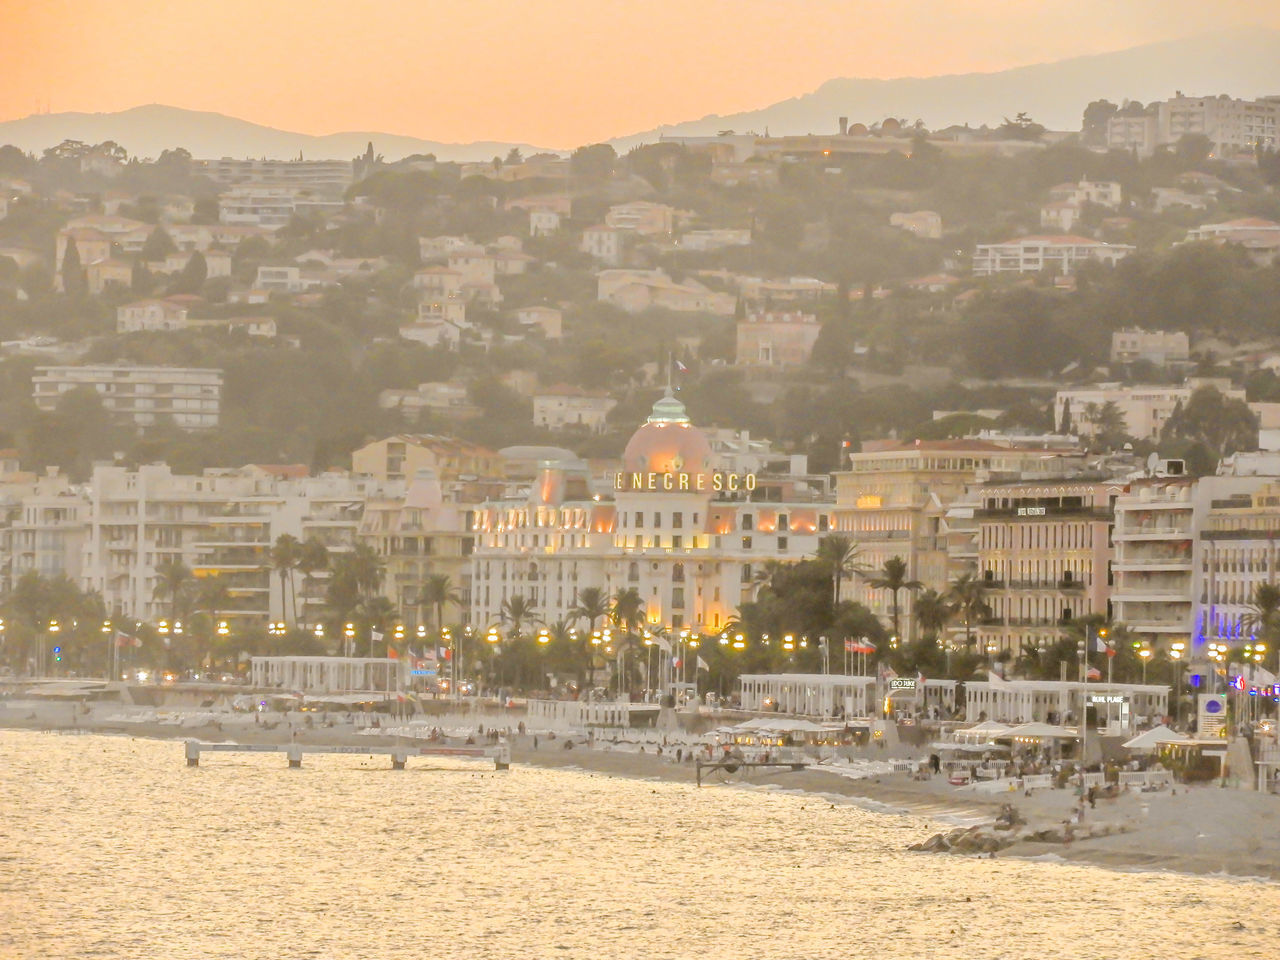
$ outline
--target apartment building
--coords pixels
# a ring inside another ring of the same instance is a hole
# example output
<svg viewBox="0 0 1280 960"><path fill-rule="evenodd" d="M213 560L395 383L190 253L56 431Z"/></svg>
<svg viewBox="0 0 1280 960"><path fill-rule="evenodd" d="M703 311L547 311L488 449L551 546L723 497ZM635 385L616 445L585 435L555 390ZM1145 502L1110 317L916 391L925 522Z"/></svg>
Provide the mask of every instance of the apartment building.
<svg viewBox="0 0 1280 960"><path fill-rule="evenodd" d="M976 524L976 567L985 586L990 617L975 630L978 649L993 653L1007 652L1013 656L1044 648L1064 638L1070 620L1094 614L1107 615L1111 586L1113 502L1126 491L1123 483L1077 479L979 487L979 504L973 513Z"/></svg>
<svg viewBox="0 0 1280 960"><path fill-rule="evenodd" d="M79 581L84 540L87 530L87 506L82 491L64 476L54 473L39 477L22 476L7 479L0 486L0 587L7 595L26 572L34 572L46 577L65 576L74 581Z"/></svg>
<svg viewBox="0 0 1280 960"><path fill-rule="evenodd" d="M1190 355L1188 335L1182 331L1148 331L1137 328L1127 328L1113 332L1110 351L1110 362L1115 363L1129 363L1144 361L1160 367L1189 362Z"/></svg>
<svg viewBox="0 0 1280 960"><path fill-rule="evenodd" d="M533 426L555 431L574 430L596 433L602 433L606 431L608 415L618 402L605 391L597 391L561 384L535 392L533 396Z"/></svg>
<svg viewBox="0 0 1280 960"><path fill-rule="evenodd" d="M1165 425L1179 407L1186 404L1194 392L1202 387L1213 387L1230 400L1245 401L1245 390L1232 386L1229 380L1221 378L1190 378L1181 386L1155 385L1123 386L1117 383L1106 383L1093 386L1060 390L1055 396L1054 406L1055 424L1063 425L1069 420L1070 429L1081 437L1094 437L1099 429L1096 419L1107 404L1113 404L1123 419L1128 436L1143 439L1158 439Z"/></svg>
<svg viewBox="0 0 1280 960"><path fill-rule="evenodd" d="M863 450L850 455L847 471L836 473L835 529L852 537L859 549L859 562L872 570L882 569L887 561L898 556L907 563L909 579L921 580L925 587L945 592L956 569L948 554L947 513L953 503L962 498L968 488L980 482L1030 480L1056 478L1078 470L1083 461L1077 449L1039 446L1024 449L983 440L866 443ZM846 598L863 603L887 621L890 615L892 598L885 591L873 590L861 577L850 584ZM916 637L911 592L903 592L899 597L901 627L907 640Z"/></svg>
<svg viewBox="0 0 1280 960"><path fill-rule="evenodd" d="M186 308L179 304L161 299L148 299L127 304L117 308L117 316L116 329L118 333L169 331L185 329L188 324Z"/></svg>
<svg viewBox="0 0 1280 960"><path fill-rule="evenodd" d="M821 331L816 315L799 311L769 311L750 313L736 324L736 343L735 364L741 366L794 367L807 363Z"/></svg>
<svg viewBox="0 0 1280 960"><path fill-rule="evenodd" d="M1067 234L1023 237L996 244L978 244L972 259L973 275L978 276L992 276L1000 274L1038 273L1046 270L1061 276L1070 276L1081 263L1096 262L1112 265L1135 251L1135 246L1124 244L1111 244L1085 237Z"/></svg>
<svg viewBox="0 0 1280 960"><path fill-rule="evenodd" d="M33 379L33 398L38 408L45 411L55 411L61 397L70 390L81 388L92 390L98 394L105 409L120 421L142 427L152 426L169 418L178 426L188 430L205 429L218 426L222 386L222 371L214 369L132 365L128 363L99 365L37 367Z"/></svg>
<svg viewBox="0 0 1280 960"><path fill-rule="evenodd" d="M1157 142L1174 145L1184 135L1202 135L1208 138L1217 153L1250 152L1259 147L1275 147L1280 141L1280 96L1271 96L1253 100L1233 98L1224 94L1207 97L1184 96L1179 91L1175 97L1157 103Z"/></svg>
<svg viewBox="0 0 1280 960"><path fill-rule="evenodd" d="M214 182L224 186L280 187L340 197L354 181L354 163L349 160L283 160L222 158L218 160L201 161L206 173Z"/></svg>
<svg viewBox="0 0 1280 960"><path fill-rule="evenodd" d="M503 477L503 462L497 453L483 446L455 438L429 434L411 434L405 433L373 442L351 453L353 474L372 477L384 486L406 482L424 471L432 473L444 483L471 478Z"/></svg>

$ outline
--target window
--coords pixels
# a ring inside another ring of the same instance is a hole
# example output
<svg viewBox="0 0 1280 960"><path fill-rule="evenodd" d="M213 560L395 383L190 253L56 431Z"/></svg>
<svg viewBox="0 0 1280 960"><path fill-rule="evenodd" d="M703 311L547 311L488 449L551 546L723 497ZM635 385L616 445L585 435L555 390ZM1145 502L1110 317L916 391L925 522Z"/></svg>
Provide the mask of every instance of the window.
<svg viewBox="0 0 1280 960"><path fill-rule="evenodd" d="M644 527L644 513L638 510L635 514L634 526L641 529Z"/></svg>
<svg viewBox="0 0 1280 960"><path fill-rule="evenodd" d="M653 524L655 528L661 527L661 516L659 512L655 512L653 516Z"/></svg>
<svg viewBox="0 0 1280 960"><path fill-rule="evenodd" d="M829 517L825 514L820 514L818 517L818 529L821 533L829 530Z"/></svg>
<svg viewBox="0 0 1280 960"><path fill-rule="evenodd" d="M742 539L742 549L751 549L753 544L752 543L752 537L748 536L744 536Z"/></svg>
<svg viewBox="0 0 1280 960"><path fill-rule="evenodd" d="M788 548L788 538L784 536L778 536L778 552L785 552Z"/></svg>
<svg viewBox="0 0 1280 960"><path fill-rule="evenodd" d="M675 529L682 529L683 523L683 513L678 511L672 513L672 527Z"/></svg>
<svg viewBox="0 0 1280 960"><path fill-rule="evenodd" d="M684 564L682 563L675 563L672 568L672 582L684 582L685 577Z"/></svg>
<svg viewBox="0 0 1280 960"><path fill-rule="evenodd" d="M639 580L639 566L637 562L633 561L629 563L628 572L628 581L635 582Z"/></svg>
<svg viewBox="0 0 1280 960"><path fill-rule="evenodd" d="M682 549L682 535L674 535L672 539L672 549Z"/></svg>
<svg viewBox="0 0 1280 960"><path fill-rule="evenodd" d="M675 608L684 608L685 604L684 589L681 587L676 587L672 589L672 606Z"/></svg>
<svg viewBox="0 0 1280 960"><path fill-rule="evenodd" d="M752 582L753 573L751 564L747 563L742 566L740 579L742 583L747 584Z"/></svg>
<svg viewBox="0 0 1280 960"><path fill-rule="evenodd" d="M743 514L741 520L741 530L753 530L753 515L749 514Z"/></svg>
<svg viewBox="0 0 1280 960"><path fill-rule="evenodd" d="M787 514L780 513L777 517L777 531L782 532L789 530L789 518Z"/></svg>

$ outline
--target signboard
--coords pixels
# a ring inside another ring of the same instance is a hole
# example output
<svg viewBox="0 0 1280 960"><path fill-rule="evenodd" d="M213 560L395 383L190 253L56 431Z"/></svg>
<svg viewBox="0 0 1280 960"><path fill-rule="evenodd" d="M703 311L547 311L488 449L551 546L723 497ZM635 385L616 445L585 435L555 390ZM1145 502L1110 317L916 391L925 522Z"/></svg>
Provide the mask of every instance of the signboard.
<svg viewBox="0 0 1280 960"><path fill-rule="evenodd" d="M755 491L757 484L756 474L703 473L677 472L628 472L622 471L615 474L614 491L629 492L720 492Z"/></svg>
<svg viewBox="0 0 1280 960"><path fill-rule="evenodd" d="M1197 698L1198 705L1197 718L1197 736L1203 738L1220 736L1226 721L1227 706L1225 694L1199 694Z"/></svg>
<svg viewBox="0 0 1280 960"><path fill-rule="evenodd" d="M425 677L432 677L437 676L438 672L436 669L414 669L409 671L410 676Z"/></svg>
<svg viewBox="0 0 1280 960"><path fill-rule="evenodd" d="M1032 506L1030 507L1021 507L1017 508L1017 516L1046 516L1047 512L1047 508L1042 506Z"/></svg>
<svg viewBox="0 0 1280 960"><path fill-rule="evenodd" d="M1093 694L1088 697L1091 704L1124 704L1129 702L1129 697L1122 695L1107 695Z"/></svg>
<svg viewBox="0 0 1280 960"><path fill-rule="evenodd" d="M894 678L889 681L889 687L891 691L906 692L915 692L917 685L917 680L913 678Z"/></svg>

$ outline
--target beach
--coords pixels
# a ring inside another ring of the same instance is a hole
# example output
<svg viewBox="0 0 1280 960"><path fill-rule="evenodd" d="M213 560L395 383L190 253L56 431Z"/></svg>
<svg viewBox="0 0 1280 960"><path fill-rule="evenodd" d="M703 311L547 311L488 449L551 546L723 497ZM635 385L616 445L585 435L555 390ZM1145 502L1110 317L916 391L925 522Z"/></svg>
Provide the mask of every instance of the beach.
<svg viewBox="0 0 1280 960"><path fill-rule="evenodd" d="M1104 829L1110 834L1062 844L1018 840L996 854L1000 857L1044 858L1092 864L1119 870L1153 870L1280 879L1280 796L1212 785L1178 786L1155 792L1126 792L1113 799L1099 799L1075 832ZM901 814L924 820L918 842L951 828L991 824L1006 804L1013 804L1029 831L1062 829L1078 800L1072 789L987 793L955 788L940 776L921 781L904 772L879 772L878 758L869 754L863 766L814 764L798 771L787 768L739 770L732 774L703 768L702 787L795 792L829 803L854 803L880 812ZM357 746L392 746L414 742L385 733L362 733L344 723L329 725L278 719L255 723L246 715L235 715L235 723L203 720L198 714L162 721L121 722L110 712L79 713L72 704L41 704L30 709L12 703L0 711L0 728L96 733L160 739ZM617 743L601 737L588 744L580 737L513 732L508 741L513 764L576 770L588 776L620 777L692 784L698 779L696 768L676 745L659 755L654 747L627 740L622 732ZM492 730L494 718L480 717L476 724ZM175 764L182 762L175 746Z"/></svg>

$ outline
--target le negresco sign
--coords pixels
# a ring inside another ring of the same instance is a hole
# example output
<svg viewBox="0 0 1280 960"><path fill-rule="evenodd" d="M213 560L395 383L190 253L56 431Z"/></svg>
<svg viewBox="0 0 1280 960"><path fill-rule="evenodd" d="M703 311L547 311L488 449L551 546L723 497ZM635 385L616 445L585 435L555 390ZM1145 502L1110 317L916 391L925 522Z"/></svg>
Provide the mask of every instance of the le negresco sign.
<svg viewBox="0 0 1280 960"><path fill-rule="evenodd" d="M719 492L753 491L757 488L756 474L703 473L677 472L651 472L618 472L615 476L615 490L622 492Z"/></svg>

